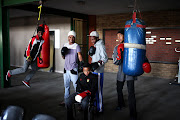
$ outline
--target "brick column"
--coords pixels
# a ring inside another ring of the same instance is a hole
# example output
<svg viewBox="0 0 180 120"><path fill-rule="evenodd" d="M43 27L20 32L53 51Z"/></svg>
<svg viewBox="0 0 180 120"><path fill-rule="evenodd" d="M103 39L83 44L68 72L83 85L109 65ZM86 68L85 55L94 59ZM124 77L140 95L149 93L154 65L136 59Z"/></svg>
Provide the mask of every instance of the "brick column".
<svg viewBox="0 0 180 120"><path fill-rule="evenodd" d="M90 15L88 16L89 22L89 35L90 33L91 32L93 31L96 30L96 16L94 15ZM88 45L90 49L90 46L92 46L92 44L90 40L90 37L89 40L89 45ZM91 63L91 59L92 58L88 57L88 62Z"/></svg>

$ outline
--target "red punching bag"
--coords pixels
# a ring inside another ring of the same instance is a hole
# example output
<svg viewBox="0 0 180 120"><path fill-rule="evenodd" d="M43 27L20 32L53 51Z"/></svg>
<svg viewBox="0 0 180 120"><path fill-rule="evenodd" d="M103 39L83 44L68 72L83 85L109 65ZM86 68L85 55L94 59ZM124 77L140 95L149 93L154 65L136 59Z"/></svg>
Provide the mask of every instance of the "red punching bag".
<svg viewBox="0 0 180 120"><path fill-rule="evenodd" d="M42 49L39 57L37 57L37 66L40 68L48 68L50 65L50 40L49 31L49 27L46 25L41 24L41 25L39 26L44 27L44 32L42 38L43 36L44 42L42 46Z"/></svg>

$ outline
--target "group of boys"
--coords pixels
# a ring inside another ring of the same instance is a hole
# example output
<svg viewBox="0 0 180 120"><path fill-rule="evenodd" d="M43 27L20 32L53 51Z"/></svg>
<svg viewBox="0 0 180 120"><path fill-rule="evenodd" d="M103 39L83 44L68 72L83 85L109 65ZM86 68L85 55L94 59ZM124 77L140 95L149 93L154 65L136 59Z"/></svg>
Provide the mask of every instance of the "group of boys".
<svg viewBox="0 0 180 120"><path fill-rule="evenodd" d="M68 40L70 41L63 46L61 53L62 51L62 56L65 60L64 78L64 82L65 92L64 99L67 110L67 119L70 120L74 120L72 106L76 101L75 98L78 94L88 90L89 91L85 93L89 94L81 101L82 105L82 109L84 110L84 120L87 120L87 110L89 99L89 98L93 98L96 97L97 105L97 110L102 113L104 109L103 104L103 85L104 69L104 65L108 60L107 54L106 53L106 49L103 40L99 39L99 35L97 31L92 31L89 36L92 44L94 45L89 48L88 55L92 58L91 63L91 64L86 63L83 68L83 72L78 78L78 65L76 61L78 56L80 62L80 66L79 67L82 67L83 63L83 61L79 45L75 42L76 34L74 31L70 31L68 35ZM118 105L115 110L122 110L125 106L125 104L122 91L124 84L125 81L127 81L128 90L129 96L128 95L130 114L130 119L133 120L137 120L136 103L134 87L134 82L137 78L133 76L129 76L124 74L122 70L123 63L122 61L124 49L123 43L124 41L124 31L123 29L117 32L117 39L120 43L114 48L113 55L113 62L114 64L119 66L119 70L117 76L117 85L118 101ZM70 95L70 80L71 82L72 80L75 91L75 93ZM61 103L61 105L63 104L65 103Z"/></svg>
<svg viewBox="0 0 180 120"><path fill-rule="evenodd" d="M67 109L67 120L74 120L73 115L72 106L74 102L78 102L74 99L78 94L88 90L86 97L82 99L81 103L85 114L84 116L84 120L87 120L87 110L89 98L96 98L97 106L97 110L102 113L104 109L103 104L103 88L104 70L104 66L108 59L105 46L103 40L99 39L99 35L97 31L93 31L88 35L93 46L91 46L87 54L92 58L91 64L83 62L80 46L76 42L75 44L76 35L75 31L70 31L68 34L68 43L65 43L61 50L62 58L65 59L64 72L63 76L64 78L64 85L65 89L64 100L60 105L65 105ZM128 97L130 113L130 120L137 120L136 106L136 102L134 90L134 80L136 80L136 77L125 75L122 70L123 63L122 61L123 55L123 51L124 31L122 28L117 34L117 39L119 40L120 44L115 47L113 53L113 63L119 66L119 70L117 76L117 82L118 104L115 110L122 110L125 106L125 104L122 91L125 80L127 82L129 96ZM30 72L22 82L28 87L30 88L29 82L38 69L37 64L37 58L40 54L44 41L42 36L44 31L43 27L38 27L37 31L37 35L31 39L25 51L24 60L24 65L22 68L18 68L13 70L9 70L7 73L6 78L8 81L12 75L23 73L27 71L30 64L32 68ZM70 95L70 82L72 81L75 92ZM83 69L83 73L78 77L78 70L79 68ZM78 66L77 59L80 61Z"/></svg>

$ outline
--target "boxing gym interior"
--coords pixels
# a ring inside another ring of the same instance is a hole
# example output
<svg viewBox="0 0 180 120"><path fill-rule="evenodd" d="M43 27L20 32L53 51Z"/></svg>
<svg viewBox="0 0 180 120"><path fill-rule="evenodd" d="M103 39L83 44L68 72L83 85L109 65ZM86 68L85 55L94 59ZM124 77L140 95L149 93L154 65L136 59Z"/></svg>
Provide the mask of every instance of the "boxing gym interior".
<svg viewBox="0 0 180 120"><path fill-rule="evenodd" d="M15 106L21 108L23 120L32 120L37 114L43 114L51 116L57 120L66 120L66 108L58 105L64 98L64 82L63 77L65 60L61 57L61 49L64 44L68 42L68 32L73 29L76 33L76 38L75 42L80 46L84 62L88 62L92 61L87 52L92 44L90 39L87 35L92 31L96 30L99 34L99 38L103 40L105 44L108 61L105 65L104 71L103 96L104 112L95 114L94 120L129 120L128 95L127 84L125 83L123 91L126 107L120 111L116 111L115 108L117 105L117 92L116 87L118 66L114 64L112 58L114 47L119 44L116 35L119 30L125 28L126 21L131 20L136 13L135 17L144 21L145 30L144 35L146 56L149 61L151 68L151 72L138 75L135 84L136 109L137 109L138 120L180 120L180 114L180 65L180 0L1 0L0 5L0 82L0 120L11 120L3 118L3 113L7 110L9 106ZM29 41L36 33L37 26L45 23L49 29L49 56L49 63L48 67L43 67L39 69L30 81L31 89L25 86L22 81L31 69L30 66L26 73L17 75L13 75L9 81L5 80L7 71L17 68L22 67L24 63L23 59L25 50ZM73 85L71 81L70 94L74 92ZM18 113L13 116L19 116ZM76 119L81 120L78 116Z"/></svg>

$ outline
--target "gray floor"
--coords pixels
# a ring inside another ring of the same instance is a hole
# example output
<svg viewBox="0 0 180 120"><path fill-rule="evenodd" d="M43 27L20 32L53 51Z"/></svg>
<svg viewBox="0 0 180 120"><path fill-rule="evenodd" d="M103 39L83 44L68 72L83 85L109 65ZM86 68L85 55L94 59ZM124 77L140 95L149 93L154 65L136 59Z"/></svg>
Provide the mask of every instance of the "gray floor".
<svg viewBox="0 0 180 120"><path fill-rule="evenodd" d="M25 74L13 76L12 79L12 87L0 89L0 112L2 112L7 106L12 105L16 105L22 107L25 111L24 120L30 120L37 114L41 113L50 115L54 117L58 120L66 120L65 111L65 107L59 107L58 105L61 100L63 100L64 89L63 84L63 74L57 73L52 73L42 72L38 71L34 77L31 82L31 87L30 89L24 86L21 82L25 76ZM149 77L145 77L141 76L135 83L136 94L138 117L139 120L180 120L180 86L172 85L167 84L173 80ZM125 83L124 90L124 96L127 107L122 111L115 111L114 109L116 106L117 101L116 86L116 73L104 73L104 104L105 110L103 114L100 114L97 118L97 120L129 120L128 97L127 89ZM73 87L71 87L71 92L73 92Z"/></svg>

